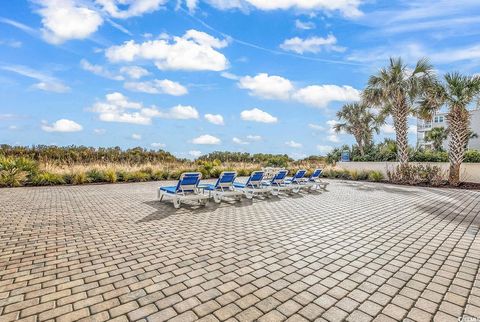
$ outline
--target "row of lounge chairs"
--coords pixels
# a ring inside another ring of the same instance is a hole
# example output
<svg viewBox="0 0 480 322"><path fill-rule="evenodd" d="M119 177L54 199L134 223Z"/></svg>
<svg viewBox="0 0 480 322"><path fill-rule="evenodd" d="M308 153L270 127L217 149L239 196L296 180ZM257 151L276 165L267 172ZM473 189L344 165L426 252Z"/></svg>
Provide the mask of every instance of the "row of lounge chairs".
<svg viewBox="0 0 480 322"><path fill-rule="evenodd" d="M265 171L254 171L250 176L245 183L236 182L237 173L233 171L228 171L222 172L217 180L214 184L203 184L200 182L202 175L198 172L190 172L182 174L176 186L170 186L160 187L158 191L158 197L161 201L164 199L172 201L175 208L179 208L184 201L193 201L205 206L212 197L216 204L227 198L230 199L239 200L244 196L249 199L258 196L278 195L281 193L298 193L302 190L308 191L321 189L325 190L327 184L320 179L322 169L315 169L310 177L306 177L307 170L299 170L291 177L287 177L289 171L285 169L280 169L270 178L265 178Z"/></svg>

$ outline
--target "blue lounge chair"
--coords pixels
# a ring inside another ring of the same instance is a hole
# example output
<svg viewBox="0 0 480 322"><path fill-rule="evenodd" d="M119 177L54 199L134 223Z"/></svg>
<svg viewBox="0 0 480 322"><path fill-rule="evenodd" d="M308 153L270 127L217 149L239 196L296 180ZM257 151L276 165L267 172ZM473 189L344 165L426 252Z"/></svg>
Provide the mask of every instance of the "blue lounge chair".
<svg viewBox="0 0 480 322"><path fill-rule="evenodd" d="M293 185L291 185L286 183L286 179L288 172L288 170L284 169L282 169L278 171L277 172L270 180L261 182L263 185L269 187L272 194L273 195L277 195L281 192L287 192L287 193L297 188Z"/></svg>
<svg viewBox="0 0 480 322"><path fill-rule="evenodd" d="M319 168L314 170L310 177L303 180L304 184L306 185L309 190L317 190L319 189L326 190L326 187L329 183L322 181L320 178L321 175L323 170Z"/></svg>
<svg viewBox="0 0 480 322"><path fill-rule="evenodd" d="M304 181L305 177L305 175L307 171L303 169L299 169L292 178L289 178L285 180L286 184L292 187L292 191L295 193L299 192L301 188L305 187Z"/></svg>
<svg viewBox="0 0 480 322"><path fill-rule="evenodd" d="M254 171L250 176L245 184L238 183L234 182L233 185L235 189L242 192L248 199L252 199L254 196L267 194L270 192L270 188L262 185L262 181L264 176L264 171Z"/></svg>
<svg viewBox="0 0 480 322"><path fill-rule="evenodd" d="M236 199L236 200L240 200L243 193L242 191L235 190L234 186L234 182L237 175L237 173L233 171L225 171L220 174L218 179L215 184L200 184L198 187L204 191L208 191L208 195L213 198L216 203L220 203L225 197L232 197Z"/></svg>
<svg viewBox="0 0 480 322"><path fill-rule="evenodd" d="M188 200L192 201L196 201L201 204L207 206L209 197L201 193L198 188L199 183L201 178L201 173L195 172L191 172L189 173L183 173L180 178L176 186L172 186L160 187L158 191L158 198L162 201L164 197L172 200L173 204L176 209L180 208L181 202Z"/></svg>

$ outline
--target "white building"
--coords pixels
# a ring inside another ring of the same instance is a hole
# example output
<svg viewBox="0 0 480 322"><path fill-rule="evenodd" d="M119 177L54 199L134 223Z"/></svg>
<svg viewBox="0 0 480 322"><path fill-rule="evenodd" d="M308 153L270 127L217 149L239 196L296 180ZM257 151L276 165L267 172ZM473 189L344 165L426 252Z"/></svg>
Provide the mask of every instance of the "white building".
<svg viewBox="0 0 480 322"><path fill-rule="evenodd" d="M439 113L441 112L435 114L431 121L426 121L418 119L417 122L417 148L430 148L433 144L430 142L426 142L425 139L426 132L430 131L433 128L437 127L441 127L445 128L448 126L446 118L447 113ZM470 149L475 149L480 150L480 110L478 107L477 109L471 110L471 122L470 126L471 130L479 136L478 138L470 139L468 147ZM443 146L445 150L448 150L448 139L444 141Z"/></svg>

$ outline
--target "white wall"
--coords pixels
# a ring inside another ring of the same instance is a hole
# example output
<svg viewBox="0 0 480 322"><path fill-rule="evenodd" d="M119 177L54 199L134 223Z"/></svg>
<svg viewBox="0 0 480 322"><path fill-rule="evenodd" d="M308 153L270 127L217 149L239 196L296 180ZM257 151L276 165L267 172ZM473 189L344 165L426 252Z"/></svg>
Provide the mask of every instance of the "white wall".
<svg viewBox="0 0 480 322"><path fill-rule="evenodd" d="M336 168L351 170L364 171L381 171L386 177L387 173L387 170L392 170L400 163L396 162L339 162L336 164ZM480 163L463 163L461 167L460 173L460 177L461 181L465 182L469 182L480 183ZM419 164L426 165L437 166L441 167L444 173L445 179L449 178L448 177L449 163L438 163L416 162L410 162L410 164Z"/></svg>

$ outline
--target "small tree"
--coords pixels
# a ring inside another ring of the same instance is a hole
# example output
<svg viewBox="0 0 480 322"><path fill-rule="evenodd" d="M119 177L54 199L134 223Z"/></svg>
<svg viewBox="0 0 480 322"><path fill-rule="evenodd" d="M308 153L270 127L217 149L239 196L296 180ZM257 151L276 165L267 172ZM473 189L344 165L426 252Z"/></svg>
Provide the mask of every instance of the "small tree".
<svg viewBox="0 0 480 322"><path fill-rule="evenodd" d="M337 116L341 123L336 124L334 128L336 132L344 131L354 136L356 142L358 146L361 156L365 156L365 146L372 142L373 132L379 133L379 122L368 106L362 103L345 104L342 109L337 112Z"/></svg>
<svg viewBox="0 0 480 322"><path fill-rule="evenodd" d="M435 151L443 151L443 144L444 140L446 140L448 136L448 130L442 127L436 127L425 133L425 139L427 142L431 142Z"/></svg>
<svg viewBox="0 0 480 322"><path fill-rule="evenodd" d="M448 107L447 121L449 129L449 158L450 164L449 183L453 185L459 185L460 181L460 167L463 161L468 141L471 135L470 124L470 114L468 107L480 93L480 76L464 76L457 73L447 73L444 78L444 82L434 82L430 85L421 102L421 111L422 116L430 116L444 105Z"/></svg>

